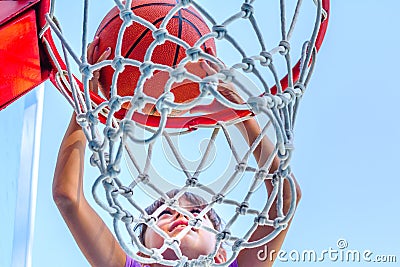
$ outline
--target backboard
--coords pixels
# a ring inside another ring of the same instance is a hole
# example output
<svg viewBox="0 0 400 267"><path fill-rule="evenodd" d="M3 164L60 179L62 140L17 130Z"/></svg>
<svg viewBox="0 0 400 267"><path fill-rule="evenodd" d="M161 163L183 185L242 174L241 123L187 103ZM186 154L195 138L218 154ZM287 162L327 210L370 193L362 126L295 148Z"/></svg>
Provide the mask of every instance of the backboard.
<svg viewBox="0 0 400 267"><path fill-rule="evenodd" d="M40 0L36 0L30 1L24 0L22 1L0 1L0 80L2 81L0 85L0 109L4 108L42 82L45 78L42 76L39 52L37 21L36 8Z"/></svg>

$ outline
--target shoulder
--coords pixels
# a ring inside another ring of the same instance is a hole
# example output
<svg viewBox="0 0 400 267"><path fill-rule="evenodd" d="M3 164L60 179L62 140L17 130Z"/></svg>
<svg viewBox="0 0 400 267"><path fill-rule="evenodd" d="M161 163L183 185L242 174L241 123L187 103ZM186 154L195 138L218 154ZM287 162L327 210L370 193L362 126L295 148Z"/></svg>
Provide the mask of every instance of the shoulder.
<svg viewBox="0 0 400 267"><path fill-rule="evenodd" d="M238 263L236 258L229 266L230 267L238 267Z"/></svg>
<svg viewBox="0 0 400 267"><path fill-rule="evenodd" d="M137 262L127 255L126 256L126 260L125 267L141 267L141 265Z"/></svg>

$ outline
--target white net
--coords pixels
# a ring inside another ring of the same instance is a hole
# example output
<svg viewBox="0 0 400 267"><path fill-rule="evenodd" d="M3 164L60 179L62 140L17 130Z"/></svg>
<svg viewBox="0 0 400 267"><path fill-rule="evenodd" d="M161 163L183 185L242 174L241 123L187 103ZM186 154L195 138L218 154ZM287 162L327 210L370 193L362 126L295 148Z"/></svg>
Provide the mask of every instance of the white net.
<svg viewBox="0 0 400 267"><path fill-rule="evenodd" d="M158 263L168 266L228 266L242 249L257 247L267 243L274 238L286 227L294 212L296 204L296 185L291 174L290 161L293 151L293 129L299 102L308 84L314 65L317 51L322 41L321 26L328 18L322 4L329 1L267 1L210 1L183 0L179 1L114 1L120 23L111 57L100 62L90 63L87 57L90 13L90 3L97 2L86 0L83 5L81 52L79 56L59 25L55 23L56 9L53 1L41 36L55 68L54 82L75 109L79 123L85 132L92 155L91 163L101 171L93 186L93 196L97 203L112 216L115 234L125 251L134 259L145 264ZM192 45L171 31L171 20L182 17L184 11L201 16L211 31L201 36ZM188 232L199 229L211 233L215 240L215 247L209 254L193 257L184 253L181 244ZM124 39L130 27L140 26L151 32L152 40L146 48L143 60L129 58L124 52ZM177 234L173 236L159 226L160 217L166 209L185 215L189 223ZM107 67L111 70L109 93L103 92L105 99L95 98L89 89L93 73ZM157 47L171 42L186 52L175 64L163 65L153 56ZM170 5L165 16L157 23L137 14L135 7L140 4L154 5L161 2ZM132 86L132 94L120 95L119 90L119 79L130 68L141 74ZM199 92L195 97L185 101L178 101L173 90L183 82L196 84ZM152 229L163 241L158 247L146 247L136 229ZM182 205L181 197L187 198L186 193L193 193L202 197L201 208L195 215ZM145 85L160 73L168 73L159 95L149 94ZM203 76L189 70L189 65L206 61L215 70ZM217 227L208 225L204 219L212 210L218 210L225 222ZM227 262L216 264L213 259L222 245L229 251ZM145 209L143 193L153 200L162 200L151 213ZM47 33L50 29L60 42L58 50L63 51L63 60L57 54ZM216 55L205 51L204 45L211 40L216 42ZM253 234L260 227L268 228L263 237L254 239ZM219 105L218 111L198 108L213 102ZM226 94L226 87L241 97L234 99ZM246 125L252 123L258 125L250 132ZM82 78L82 84L73 76L77 72ZM131 175L122 172L126 164ZM172 250L175 258L165 257ZM149 105L152 109L152 115L145 111ZM300 58L298 62L293 62L293 58ZM125 154L127 162L122 161Z"/></svg>

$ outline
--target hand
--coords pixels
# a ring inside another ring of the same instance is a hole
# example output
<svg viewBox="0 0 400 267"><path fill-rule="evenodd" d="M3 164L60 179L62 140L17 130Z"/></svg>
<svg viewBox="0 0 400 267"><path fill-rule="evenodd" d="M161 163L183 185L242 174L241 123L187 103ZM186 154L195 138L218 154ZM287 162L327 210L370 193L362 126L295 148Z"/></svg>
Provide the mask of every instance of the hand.
<svg viewBox="0 0 400 267"><path fill-rule="evenodd" d="M98 54L98 50L99 38L98 36L95 36L93 42L89 43L87 49L87 56L88 62L89 64L93 64L98 63L108 58L111 54L111 47L108 47L95 62L94 55ZM89 90L95 93L98 94L98 87L99 83L98 83L100 75L100 70L97 70L93 72L93 76L89 83Z"/></svg>
<svg viewBox="0 0 400 267"><path fill-rule="evenodd" d="M245 102L244 101L237 92L233 84L234 83L223 83L219 82L217 90L222 95L228 100L234 103L240 104ZM205 113L212 113L220 111L227 108L225 106L215 99L214 99L211 104L205 105L201 105L197 106L190 110L190 113L202 112ZM200 61L200 65L202 69L206 72L207 76L213 75L219 72L220 70L219 66L211 62L205 61Z"/></svg>

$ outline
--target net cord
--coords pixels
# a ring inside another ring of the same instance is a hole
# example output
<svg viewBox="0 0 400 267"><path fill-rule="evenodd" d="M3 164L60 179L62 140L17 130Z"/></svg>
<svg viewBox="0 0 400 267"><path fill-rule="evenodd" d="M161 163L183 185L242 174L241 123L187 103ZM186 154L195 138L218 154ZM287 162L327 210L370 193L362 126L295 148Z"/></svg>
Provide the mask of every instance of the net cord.
<svg viewBox="0 0 400 267"><path fill-rule="evenodd" d="M42 28L40 35L55 69L55 83L76 111L78 123L82 126L92 154L91 164L98 167L101 173L92 186L92 195L97 204L112 216L116 237L126 252L133 258L147 264L158 263L168 266L198 266L228 266L237 256L241 249L258 247L272 240L286 227L294 212L296 205L296 187L290 168L293 146L293 129L299 104L313 72L321 38L320 33L322 23L328 19L328 11L323 9L323 3L329 6L329 0L314 0L316 11L314 28L310 39L304 43L298 67L292 68L290 53L290 40L299 17L302 0L298 0L288 30L286 19L286 1L280 0L281 40L278 46L268 51L254 13L253 1L245 0L240 10L219 24L196 0L182 0L171 10L158 28L146 20L135 15L130 8L132 1L114 1L119 10L122 22L113 59L91 64L87 60L89 0L84 0L84 13L81 57L77 56L62 33L61 29L54 16L54 0L50 5L50 11L45 17L46 23ZM202 159L193 173L189 171L166 129L171 110L187 110L196 106L206 95L210 95L224 106L234 110L250 110L254 115L268 117L269 121L241 159L227 128L243 118L207 125L214 129ZM187 180L176 196L170 198L153 182L150 174L154 142L164 137ZM215 191L200 182L203 168L213 143L221 129L236 162L235 170L221 190ZM211 195L213 200L203 210L200 217L215 206L222 204L236 206L236 211L221 231L206 226L197 218L177 204L179 197L192 188L197 188ZM199 39L193 47L168 32L166 25L177 11L192 6L213 25L212 32ZM138 23L151 30L155 39L148 48L144 62L123 58L121 54L122 38L127 28L134 23ZM179 246L180 241L191 227L201 228L216 234L215 252L191 261L181 253ZM261 54L249 56L233 36L227 33L227 27L241 19L248 20L254 30L261 48ZM199 47L211 38L229 41L242 57L242 61L228 68L214 57L203 52ZM168 207L188 216L190 223L177 237L171 238L156 225L157 214ZM88 88L94 71L110 65L115 70L112 79L110 99L97 104ZM151 59L154 49L166 41L171 41L185 48L188 54L176 68L153 63ZM185 79L200 83L201 96L189 103L179 104L175 102L170 91L173 84ZM159 195L166 202L153 214L149 214L135 201L133 191L140 184L146 185ZM135 96L117 96L117 79L127 65L139 68L141 75L135 90ZM249 158L272 125L276 140L275 147L263 166L249 166ZM165 239L161 249L147 248L140 243L132 225L139 223L145 224ZM143 86L155 71L169 71L170 77L161 96L157 99L144 94ZM146 103L155 104L160 114L158 127L146 128L131 119ZM217 74L202 78L187 72L184 67L186 63L201 59L208 60L218 65L222 69ZM246 103L238 104L228 100L217 90L219 81L230 82L242 89L248 95ZM226 198L230 188L247 172L252 173L253 177L243 202ZM252 95L235 76L233 69L256 76L264 88L262 95ZM273 187L262 210L251 209L248 204L260 184L271 181ZM127 187L119 180L121 160L126 149L138 174ZM231 228L240 216L253 215L255 221L242 237L231 235ZM147 157L143 170L126 144L128 140L148 146ZM213 258L222 243L231 245L232 254L225 264L213 264ZM272 59L279 53L286 61L287 77L281 80ZM273 231L259 240L248 241L258 226L264 225L275 227ZM48 35L50 29L61 42L65 63L60 62L60 57L51 44L52 40ZM283 212L283 186L285 179L289 183L291 202L287 212ZM276 85L271 88L263 77L256 64L270 69ZM73 76L69 57L77 64L82 75L82 84ZM121 204L120 197L127 200L140 215L138 219ZM165 260L161 254L171 248L181 260ZM132 105L121 120L117 120L117 114L125 102ZM151 136L144 139L135 136L136 128L147 129ZM280 160L279 169L273 173L268 172L276 155ZM268 213L276 202L277 218L270 219ZM101 135L99 128L100 116L105 117L105 126ZM149 257L138 256L131 246L138 250ZM127 232L131 245L126 244L124 237ZM121 232L120 224L124 225L125 233Z"/></svg>

